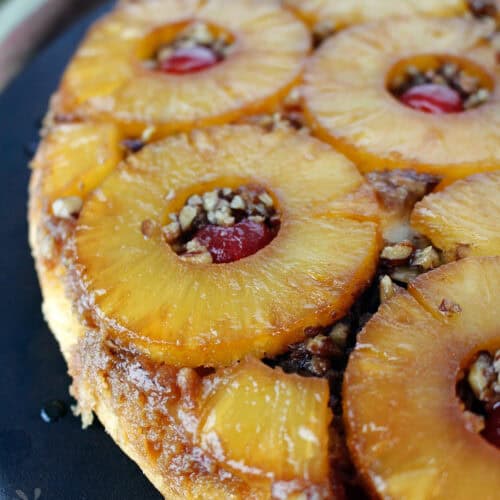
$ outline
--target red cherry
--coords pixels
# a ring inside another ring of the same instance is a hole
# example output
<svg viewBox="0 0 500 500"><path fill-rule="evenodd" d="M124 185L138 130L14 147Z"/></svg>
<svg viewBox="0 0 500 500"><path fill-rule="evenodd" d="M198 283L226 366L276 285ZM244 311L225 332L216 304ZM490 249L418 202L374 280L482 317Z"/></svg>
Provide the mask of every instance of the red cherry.
<svg viewBox="0 0 500 500"><path fill-rule="evenodd" d="M455 113L463 111L463 102L459 93L453 89L447 86L435 84L422 84L409 89L400 97L400 101L409 107L423 112L435 114L451 113Z"/></svg>
<svg viewBox="0 0 500 500"><path fill-rule="evenodd" d="M236 261L253 254L267 245L274 237L275 233L264 224L246 219L230 227L225 227L210 225L203 228L196 234L196 238L208 249L215 263L226 263Z"/></svg>
<svg viewBox="0 0 500 500"><path fill-rule="evenodd" d="M496 447L500 449L500 403L497 403L493 410L489 413L485 419L485 427L482 432L483 437Z"/></svg>
<svg viewBox="0 0 500 500"><path fill-rule="evenodd" d="M162 72L177 74L185 74L197 72L208 68L216 64L220 61L214 51L206 47L200 46L196 46L191 48L179 48L169 57L163 61L160 62L159 68Z"/></svg>

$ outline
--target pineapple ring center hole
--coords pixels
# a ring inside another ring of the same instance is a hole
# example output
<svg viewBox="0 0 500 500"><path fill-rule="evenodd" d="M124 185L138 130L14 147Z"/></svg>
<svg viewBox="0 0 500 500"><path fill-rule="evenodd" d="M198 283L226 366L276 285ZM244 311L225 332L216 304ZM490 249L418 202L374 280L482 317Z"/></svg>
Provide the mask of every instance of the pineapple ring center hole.
<svg viewBox="0 0 500 500"><path fill-rule="evenodd" d="M236 261L254 254L269 244L279 232L281 219L275 197L266 189L257 185L243 185L237 188L225 187L217 187L198 194L191 194L177 212L169 213L167 222L162 229L164 239L182 260L197 263L227 263Z"/></svg>
<svg viewBox="0 0 500 500"><path fill-rule="evenodd" d="M194 20L188 22L176 23L163 26L150 33L140 44L138 50L138 57L143 67L149 70L166 74L180 75L193 73L208 69L224 61L230 54L234 48L235 42L235 37L231 32L213 24L199 20Z"/></svg>
<svg viewBox="0 0 500 500"><path fill-rule="evenodd" d="M432 55L419 55L399 60L389 71L386 78L386 90L402 104L415 110L433 114L456 113L462 112L479 107L488 101L495 87L493 78L481 67L471 60L454 56Z"/></svg>
<svg viewBox="0 0 500 500"><path fill-rule="evenodd" d="M466 365L457 383L457 395L464 408L467 425L475 431L479 433L489 442L500 449L500 349L490 351L483 350L474 354L470 361Z"/></svg>

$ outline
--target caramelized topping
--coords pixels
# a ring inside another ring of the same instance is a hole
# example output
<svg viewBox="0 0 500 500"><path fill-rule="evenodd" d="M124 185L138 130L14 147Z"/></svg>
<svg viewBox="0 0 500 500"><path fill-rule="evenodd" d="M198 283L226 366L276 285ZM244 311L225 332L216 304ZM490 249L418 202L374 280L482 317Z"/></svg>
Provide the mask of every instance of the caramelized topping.
<svg viewBox="0 0 500 500"><path fill-rule="evenodd" d="M434 189L441 180L438 176L423 173L419 173L413 170L406 170L394 169L396 170L376 171L370 172L366 177L375 190L378 198L386 208L401 210L401 211L411 209L416 202L420 200Z"/></svg>
<svg viewBox="0 0 500 500"><path fill-rule="evenodd" d="M206 23L200 22L190 23L183 31L182 30L174 40L167 44L162 45L154 55L153 59L148 61L146 65L161 72L180 75L198 72L209 68L217 64L225 59L231 46L227 36L223 33L215 33Z"/></svg>
<svg viewBox="0 0 500 500"><path fill-rule="evenodd" d="M235 261L254 254L272 241L279 230L280 218L276 210L273 198L261 188L243 186L235 190L228 188L218 188L189 198L178 214L170 214L171 222L162 228L165 239L182 259L200 263L226 263Z"/></svg>
<svg viewBox="0 0 500 500"><path fill-rule="evenodd" d="M405 73L396 77L390 84L390 92L405 105L419 111L433 114L456 113L482 105L490 98L490 90L486 88L477 76L471 74L454 63L447 62L433 69L423 70L411 65L407 67Z"/></svg>
<svg viewBox="0 0 500 500"><path fill-rule="evenodd" d="M477 428L477 432L481 432L484 438L500 449L500 349L493 353L486 351L482 351L478 353L469 368L464 379L460 381L458 387L460 396L465 405L466 411L471 412L482 424Z"/></svg>

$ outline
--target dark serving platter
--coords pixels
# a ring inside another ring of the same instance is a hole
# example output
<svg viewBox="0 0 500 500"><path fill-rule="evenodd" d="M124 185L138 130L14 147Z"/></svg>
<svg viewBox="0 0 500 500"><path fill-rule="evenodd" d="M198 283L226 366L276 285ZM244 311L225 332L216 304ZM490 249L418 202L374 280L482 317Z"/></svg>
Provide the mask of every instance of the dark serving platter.
<svg viewBox="0 0 500 500"><path fill-rule="evenodd" d="M56 88L64 67L90 24L107 9L109 5L99 9L79 22L40 54L0 96L0 213L1 217L0 282L0 500L44 500L157 499L161 497L143 475L138 467L121 452L97 421L86 431L81 430L80 421L69 412L55 423L45 423L41 417L41 409L47 401L61 400L68 406L73 403L68 393L69 379L62 356L42 317L40 293L27 241L26 205L29 171L27 166L35 146L41 119L45 112L50 95Z"/></svg>

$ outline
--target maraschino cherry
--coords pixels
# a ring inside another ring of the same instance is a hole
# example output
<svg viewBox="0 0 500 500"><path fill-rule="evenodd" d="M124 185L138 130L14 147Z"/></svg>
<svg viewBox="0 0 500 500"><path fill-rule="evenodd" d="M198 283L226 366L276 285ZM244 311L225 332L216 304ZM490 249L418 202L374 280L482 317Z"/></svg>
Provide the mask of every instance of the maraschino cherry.
<svg viewBox="0 0 500 500"><path fill-rule="evenodd" d="M257 222L247 219L245 219L233 226L228 227L224 227L213 225L206 226L199 230L196 237L208 250L212 256L214 263L226 263L236 261L253 254L267 245L275 237L275 232L266 225L262 223Z"/></svg>
<svg viewBox="0 0 500 500"><path fill-rule="evenodd" d="M422 112L434 114L457 113L463 111L463 102L459 93L453 89L447 86L429 83L415 86L406 91L400 98L400 101L409 107Z"/></svg>
<svg viewBox="0 0 500 500"><path fill-rule="evenodd" d="M212 50L204 46L195 46L188 48L181 48L177 49L167 58L159 63L159 70L166 73L175 74L186 74L198 72L216 65L220 60L216 53Z"/></svg>

